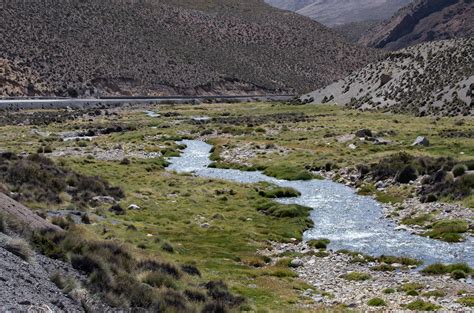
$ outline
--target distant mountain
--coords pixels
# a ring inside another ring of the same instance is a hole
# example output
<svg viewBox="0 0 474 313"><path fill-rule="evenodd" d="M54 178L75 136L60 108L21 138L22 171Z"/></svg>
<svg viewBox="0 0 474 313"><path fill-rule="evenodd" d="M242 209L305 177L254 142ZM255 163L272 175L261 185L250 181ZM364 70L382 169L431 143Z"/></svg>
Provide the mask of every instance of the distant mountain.
<svg viewBox="0 0 474 313"><path fill-rule="evenodd" d="M333 103L363 110L378 110L414 114L419 116L428 115L441 115L445 116L464 115L474 115L474 38L436 41L424 43L395 52L389 53L385 60L371 64L339 81L302 97L302 100L317 103Z"/></svg>
<svg viewBox="0 0 474 313"><path fill-rule="evenodd" d="M359 41L362 44L373 47L394 50L427 41L464 37L470 37L474 36L474 0L416 0L415 2L400 10L389 20L365 34Z"/></svg>
<svg viewBox="0 0 474 313"><path fill-rule="evenodd" d="M363 36L365 34L376 26L380 24L382 21L374 20L365 20L367 21L354 22L335 26L332 28L340 34L350 42L358 42Z"/></svg>
<svg viewBox="0 0 474 313"><path fill-rule="evenodd" d="M374 60L380 54L374 50L348 44L339 35L316 22L293 13L275 9L259 0L165 0L149 1L52 0L48 1L0 1L0 95L67 95L76 96L101 94L118 95L152 95L185 94L193 95L270 93L307 91L325 85Z"/></svg>
<svg viewBox="0 0 474 313"><path fill-rule="evenodd" d="M286 10L295 11L302 9L302 8L315 2L317 0L266 0L264 1L275 7Z"/></svg>
<svg viewBox="0 0 474 313"><path fill-rule="evenodd" d="M309 17L328 26L332 26L370 20L384 20L389 18L399 9L409 4L412 0L286 0L266 0L266 2L279 8L296 11L298 13Z"/></svg>

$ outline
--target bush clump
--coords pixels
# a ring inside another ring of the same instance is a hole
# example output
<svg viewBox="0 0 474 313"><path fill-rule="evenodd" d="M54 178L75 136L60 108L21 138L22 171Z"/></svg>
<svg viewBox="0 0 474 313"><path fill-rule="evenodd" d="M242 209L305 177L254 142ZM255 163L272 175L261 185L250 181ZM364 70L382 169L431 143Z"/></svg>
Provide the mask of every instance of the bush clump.
<svg viewBox="0 0 474 313"><path fill-rule="evenodd" d="M372 278L370 274L366 273L358 272L351 272L342 276L342 278L343 278L350 281L363 281L368 280Z"/></svg>
<svg viewBox="0 0 474 313"><path fill-rule="evenodd" d="M466 277L469 274L474 273L474 271L470 266L465 263L444 264L440 263L436 263L429 265L426 267L421 271L423 274L430 275L439 275L450 274L454 272L456 272L457 273L453 275L460 275L460 272L463 272Z"/></svg>
<svg viewBox="0 0 474 313"><path fill-rule="evenodd" d="M304 167L296 165L284 164L279 165L272 165L264 169L263 173L268 176L274 177L278 179L289 180L293 181L300 180L307 181L305 180L310 180L314 178L312 174L305 169Z"/></svg>
<svg viewBox="0 0 474 313"><path fill-rule="evenodd" d="M380 298L374 298L370 299L367 303L367 305L371 306L375 306L377 307L381 306L385 306L386 304L384 300Z"/></svg>
<svg viewBox="0 0 474 313"><path fill-rule="evenodd" d="M295 204L282 204L268 201L258 206L257 210L271 216L283 218L305 217L309 216L309 212L312 210L311 208Z"/></svg>
<svg viewBox="0 0 474 313"><path fill-rule="evenodd" d="M418 299L416 300L411 302L406 305L405 304L405 308L409 310L420 311L434 311L440 308L442 308L441 307L432 303L424 301L420 299Z"/></svg>
<svg viewBox="0 0 474 313"><path fill-rule="evenodd" d="M286 198L297 197L301 195L301 193L295 189L294 188L286 187L281 187L274 185L266 183L261 183L260 186L256 188L257 193L258 192L260 196L267 198Z"/></svg>
<svg viewBox="0 0 474 313"><path fill-rule="evenodd" d="M110 186L106 181L99 177L84 176L60 166L56 164L50 159L38 154L33 154L26 157L19 157L12 153L2 153L0 156L0 183L6 186L9 192L15 192L14 200L25 202L35 202L53 204L60 204L64 202L64 198L61 194L67 194L73 203L80 207L84 207L88 203L96 196L110 196L117 200L124 197L123 191L119 188Z"/></svg>
<svg viewBox="0 0 474 313"><path fill-rule="evenodd" d="M307 242L308 246L319 249L326 249L330 242L330 240L325 238L320 238L322 239L312 239L308 241Z"/></svg>
<svg viewBox="0 0 474 313"><path fill-rule="evenodd" d="M457 165L453 167L452 172L454 176L454 177L458 177L464 175L466 173L467 169L467 167L465 165L461 164L457 164Z"/></svg>
<svg viewBox="0 0 474 313"><path fill-rule="evenodd" d="M11 239L7 241L4 248L8 251L24 260L24 261L29 262L30 262L33 256L33 252L29 244L23 239L15 238L16 239Z"/></svg>
<svg viewBox="0 0 474 313"><path fill-rule="evenodd" d="M474 307L474 296L466 296L466 297L459 298L457 302L465 306L472 307Z"/></svg>
<svg viewBox="0 0 474 313"><path fill-rule="evenodd" d="M460 234L467 232L469 230L469 226L467 222L462 220L441 220L434 223L431 230L425 233L425 235L434 238L449 242L458 242L463 240L463 238Z"/></svg>

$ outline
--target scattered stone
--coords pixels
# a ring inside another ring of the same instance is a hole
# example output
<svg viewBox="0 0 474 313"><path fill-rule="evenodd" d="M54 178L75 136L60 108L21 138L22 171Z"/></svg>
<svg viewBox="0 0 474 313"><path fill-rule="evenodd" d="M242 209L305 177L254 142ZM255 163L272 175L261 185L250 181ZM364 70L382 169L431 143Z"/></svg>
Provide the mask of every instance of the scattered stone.
<svg viewBox="0 0 474 313"><path fill-rule="evenodd" d="M300 267L304 265L304 264L303 260L302 260L298 258L295 259L294 259L290 262L290 266L296 268L296 267Z"/></svg>
<svg viewBox="0 0 474 313"><path fill-rule="evenodd" d="M372 137L373 135L371 130L369 129L360 129L362 130L358 130L355 134L355 136L360 137L358 138Z"/></svg>
<svg viewBox="0 0 474 313"><path fill-rule="evenodd" d="M128 207L128 209L135 210L140 210L141 208L141 207L135 204L130 204Z"/></svg>
<svg viewBox="0 0 474 313"><path fill-rule="evenodd" d="M352 150L358 149L357 148L357 146L353 144L349 144L351 145L348 145L348 148Z"/></svg>
<svg viewBox="0 0 474 313"><path fill-rule="evenodd" d="M426 137L422 136L418 136L413 143L412 146L425 146L425 147L430 145L430 143L428 139Z"/></svg>

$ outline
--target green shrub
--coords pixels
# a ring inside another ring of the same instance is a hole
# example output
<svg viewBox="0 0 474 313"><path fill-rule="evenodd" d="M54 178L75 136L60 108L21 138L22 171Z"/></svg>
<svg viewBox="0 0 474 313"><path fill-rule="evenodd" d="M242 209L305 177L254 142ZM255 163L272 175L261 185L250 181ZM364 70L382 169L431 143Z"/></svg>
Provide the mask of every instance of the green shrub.
<svg viewBox="0 0 474 313"><path fill-rule="evenodd" d="M383 293L386 294L391 294L396 292L397 291L393 288L387 288L383 290Z"/></svg>
<svg viewBox="0 0 474 313"><path fill-rule="evenodd" d="M457 300L457 302L465 306L472 307L474 307L474 296L468 296L461 298Z"/></svg>
<svg viewBox="0 0 474 313"><path fill-rule="evenodd" d="M320 238L322 239L312 239L308 241L307 242L308 246L319 249L326 249L329 244L330 244L330 240L325 238Z"/></svg>
<svg viewBox="0 0 474 313"><path fill-rule="evenodd" d="M368 280L372 278L370 274L366 273L356 272L351 272L342 276L342 278L343 278L350 281L363 281Z"/></svg>
<svg viewBox="0 0 474 313"><path fill-rule="evenodd" d="M153 287L159 288L164 287L174 289L178 288L177 287L174 278L162 272L151 272L146 275L146 276L143 282Z"/></svg>
<svg viewBox="0 0 474 313"><path fill-rule="evenodd" d="M463 279L467 277L467 273L461 270L455 270L451 272L450 276L454 279L458 280L459 279Z"/></svg>
<svg viewBox="0 0 474 313"><path fill-rule="evenodd" d="M24 260L25 261L30 262L33 256L33 252L31 248L27 242L23 239L11 239L6 242L6 243L4 248L8 251Z"/></svg>
<svg viewBox="0 0 474 313"><path fill-rule="evenodd" d="M67 293L69 293L73 290L77 288L79 284L78 283L74 278L69 276L65 276L59 272L56 272L52 274L50 278L53 283L60 289Z"/></svg>
<svg viewBox="0 0 474 313"><path fill-rule="evenodd" d="M396 268L388 264L381 264L371 267L370 269L374 271L395 271L396 269Z"/></svg>
<svg viewBox="0 0 474 313"><path fill-rule="evenodd" d="M384 263L391 264L398 263L406 266L415 265L421 265L422 261L407 257L402 257L404 256L399 257L395 256L383 256L378 257L377 260Z"/></svg>
<svg viewBox="0 0 474 313"><path fill-rule="evenodd" d="M428 266L421 271L423 274L430 275L441 275L449 273L452 273L456 271L460 271L466 273L466 274L473 273L473 269L468 265L464 263L456 263L447 265L439 263L435 263Z"/></svg>
<svg viewBox="0 0 474 313"><path fill-rule="evenodd" d="M265 175L277 178L278 179L289 180L293 181L298 180L310 180L314 178L312 174L305 169L304 167L296 165L284 164L278 165L272 165L266 168L263 172Z"/></svg>
<svg viewBox="0 0 474 313"><path fill-rule="evenodd" d="M438 290L434 290L423 293L422 296L427 297L433 297L438 298L446 296L446 293L442 290L436 289Z"/></svg>
<svg viewBox="0 0 474 313"><path fill-rule="evenodd" d="M405 305L405 308L409 310L420 311L434 311L442 307L438 306L429 302L426 302L420 299L418 299Z"/></svg>
<svg viewBox="0 0 474 313"><path fill-rule="evenodd" d="M174 248L170 243L166 242L162 244L161 249L166 252L170 253L174 253Z"/></svg>
<svg viewBox="0 0 474 313"><path fill-rule="evenodd" d="M381 306L385 306L386 304L384 300L380 298L374 298L370 299L367 303L367 305L372 306L377 306L377 307Z"/></svg>
<svg viewBox="0 0 474 313"><path fill-rule="evenodd" d="M257 189L259 195L268 198L284 198L297 197L301 195L301 193L293 188L287 187L281 187L265 183L258 187Z"/></svg>
<svg viewBox="0 0 474 313"><path fill-rule="evenodd" d="M469 231L469 226L467 222L462 220L442 220L437 222L433 225L431 230L425 233L425 235L434 238L449 242L458 242L463 240L463 238L460 234Z"/></svg>
<svg viewBox="0 0 474 313"><path fill-rule="evenodd" d="M257 210L269 215L276 217L284 218L307 217L309 216L309 212L312 210L311 208L295 204L284 204L273 202L268 201L263 203L257 207Z"/></svg>
<svg viewBox="0 0 474 313"><path fill-rule="evenodd" d="M454 177L458 177L464 175L466 173L467 169L467 167L465 165L461 164L457 164L452 170Z"/></svg>

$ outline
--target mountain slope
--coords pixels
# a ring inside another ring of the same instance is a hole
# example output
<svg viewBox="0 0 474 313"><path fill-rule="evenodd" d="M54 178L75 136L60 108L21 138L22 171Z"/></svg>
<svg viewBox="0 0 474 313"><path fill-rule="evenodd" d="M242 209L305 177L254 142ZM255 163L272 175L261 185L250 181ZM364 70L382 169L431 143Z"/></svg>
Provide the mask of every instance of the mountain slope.
<svg viewBox="0 0 474 313"><path fill-rule="evenodd" d="M295 11L300 14L311 18L328 26L335 26L355 22L359 22L369 20L382 20L390 18L397 10L413 1L411 0L305 0L265 0L270 4L279 8Z"/></svg>
<svg viewBox="0 0 474 313"><path fill-rule="evenodd" d="M462 37L470 37L474 36L474 0L418 0L400 10L388 21L373 29L362 37L359 42L362 44L373 47L395 50L422 42L443 39L448 39Z"/></svg>
<svg viewBox="0 0 474 313"><path fill-rule="evenodd" d="M377 52L345 43L336 33L309 19L273 8L258 0L233 1L229 0L177 0L116 2L95 0L69 1L52 0L47 2L27 1L14 2L6 1L0 2L0 70L3 74L0 95L30 94L34 95L55 94L59 95L120 94L227 94L307 91L335 80L373 60Z"/></svg>
<svg viewBox="0 0 474 313"><path fill-rule="evenodd" d="M389 18L395 12L400 8L408 4L412 0L328 0L319 0L297 11L297 13L310 17L315 20L326 25L331 26L344 24L352 22L370 20L381 20Z"/></svg>
<svg viewBox="0 0 474 313"><path fill-rule="evenodd" d="M391 53L381 62L371 64L341 80L324 88L303 96L302 100L317 103L334 103L364 110L379 110L414 114L419 116L428 115L474 115L473 97L474 87L474 38L438 41L425 43Z"/></svg>

